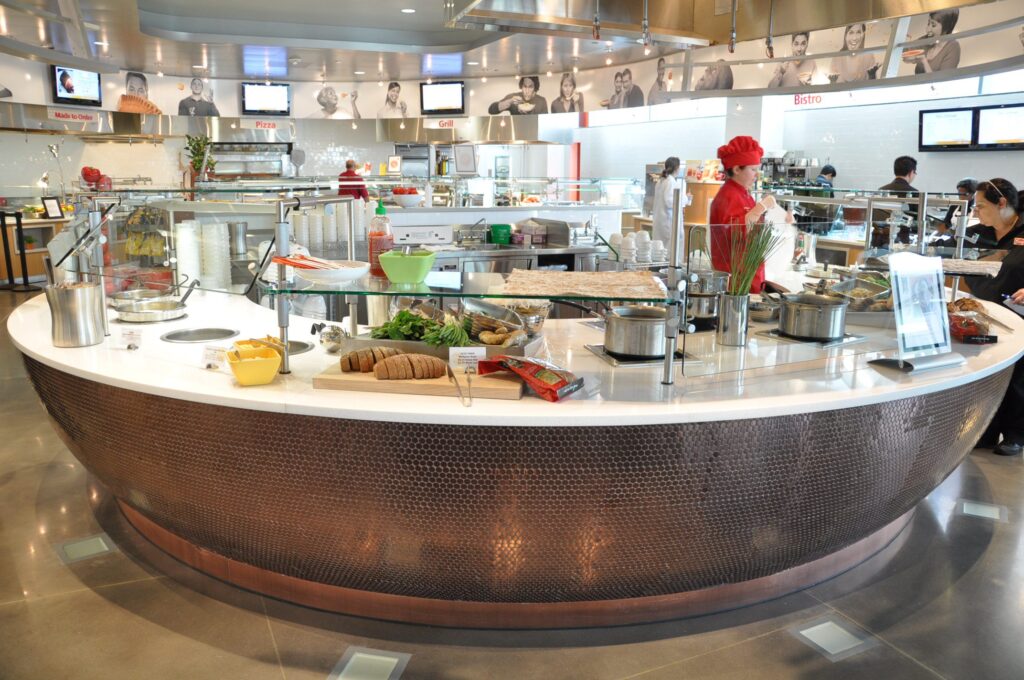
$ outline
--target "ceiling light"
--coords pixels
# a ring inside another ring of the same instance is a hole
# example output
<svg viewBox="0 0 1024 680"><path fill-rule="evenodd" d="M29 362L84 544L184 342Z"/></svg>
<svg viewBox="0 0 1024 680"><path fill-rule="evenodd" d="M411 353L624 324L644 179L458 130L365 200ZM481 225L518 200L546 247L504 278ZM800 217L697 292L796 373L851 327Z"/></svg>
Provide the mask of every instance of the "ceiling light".
<svg viewBox="0 0 1024 680"><path fill-rule="evenodd" d="M400 123L400 129L405 129L405 125L404 121Z"/></svg>
<svg viewBox="0 0 1024 680"><path fill-rule="evenodd" d="M612 59L611 57L607 57L605 61L606 65L611 65L613 60Z"/></svg>
<svg viewBox="0 0 1024 680"><path fill-rule="evenodd" d="M500 122L500 126L505 128L506 124L504 118L502 118Z"/></svg>
<svg viewBox="0 0 1024 680"><path fill-rule="evenodd" d="M32 78L32 76L28 73L25 74L25 79L30 81Z"/></svg>
<svg viewBox="0 0 1024 680"><path fill-rule="evenodd" d="M552 77L552 71L548 70L546 73L547 78L548 77Z"/></svg>
<svg viewBox="0 0 1024 680"><path fill-rule="evenodd" d="M471 89L469 92L469 95L474 97L475 91Z"/></svg>
<svg viewBox="0 0 1024 680"><path fill-rule="evenodd" d="M469 61L468 60L467 65L471 66L475 66L479 65L479 62L475 61Z"/></svg>
<svg viewBox="0 0 1024 680"><path fill-rule="evenodd" d="M162 71L158 70L155 74L159 77L164 77L164 73Z"/></svg>
<svg viewBox="0 0 1024 680"><path fill-rule="evenodd" d="M105 41L94 41L94 45L102 47L107 47L109 46L109 42Z"/></svg>
<svg viewBox="0 0 1024 680"><path fill-rule="evenodd" d="M416 12L416 10L412 8L405 8L401 9L401 12L405 14L412 14Z"/></svg>
<svg viewBox="0 0 1024 680"><path fill-rule="evenodd" d="M428 85L431 84L432 84L432 78L428 76L427 81L426 81Z"/></svg>
<svg viewBox="0 0 1024 680"><path fill-rule="evenodd" d="M484 83L488 82L487 81L487 77L485 76L481 78L481 82Z"/></svg>
<svg viewBox="0 0 1024 680"><path fill-rule="evenodd" d="M649 46L645 46L644 50L644 54L645 56L649 56L651 53L651 49Z"/></svg>
<svg viewBox="0 0 1024 680"><path fill-rule="evenodd" d="M355 76L356 75L365 75L365 71L358 71L358 70L353 72Z"/></svg>
<svg viewBox="0 0 1024 680"><path fill-rule="evenodd" d="M377 84L378 84L378 87L383 87L384 83L383 80L379 80Z"/></svg>
<svg viewBox="0 0 1024 680"><path fill-rule="evenodd" d="M352 129L354 130L358 129L358 127L356 122L353 122L352 125Z"/></svg>
<svg viewBox="0 0 1024 680"><path fill-rule="evenodd" d="M606 42L605 40L605 45L610 47L611 45L612 47L613 43L611 40L607 40Z"/></svg>
<svg viewBox="0 0 1024 680"><path fill-rule="evenodd" d="M575 65L574 65L572 70L574 74L578 74L579 70L579 67Z"/></svg>

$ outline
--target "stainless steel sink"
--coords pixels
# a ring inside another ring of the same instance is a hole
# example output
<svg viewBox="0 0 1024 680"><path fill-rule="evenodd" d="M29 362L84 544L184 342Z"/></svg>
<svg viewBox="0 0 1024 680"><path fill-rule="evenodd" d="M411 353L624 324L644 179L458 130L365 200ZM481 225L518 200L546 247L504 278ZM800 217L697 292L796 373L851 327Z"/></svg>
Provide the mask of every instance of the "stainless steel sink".
<svg viewBox="0 0 1024 680"><path fill-rule="evenodd" d="M310 351L314 348L314 344L305 341L289 340L288 344L289 354L292 356L301 354Z"/></svg>
<svg viewBox="0 0 1024 680"><path fill-rule="evenodd" d="M214 341L226 339L237 336L240 331L224 328L196 328L192 329L183 329L169 332L161 336L161 340L173 343L193 343Z"/></svg>

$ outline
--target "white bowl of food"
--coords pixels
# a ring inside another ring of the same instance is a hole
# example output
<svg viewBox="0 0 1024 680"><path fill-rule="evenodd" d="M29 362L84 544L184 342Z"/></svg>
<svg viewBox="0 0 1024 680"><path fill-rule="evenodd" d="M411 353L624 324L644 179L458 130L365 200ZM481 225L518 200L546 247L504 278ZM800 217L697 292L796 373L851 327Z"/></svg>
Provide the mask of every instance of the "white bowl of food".
<svg viewBox="0 0 1024 680"><path fill-rule="evenodd" d="M324 261L331 263L335 267L320 269L308 269L295 267L294 271L299 277L318 284L335 284L349 282L360 278L368 273L370 266L368 262L344 260L335 260L333 261Z"/></svg>
<svg viewBox="0 0 1024 680"><path fill-rule="evenodd" d="M398 194L393 196L394 201L403 208L410 208L418 206L423 200L423 196L419 194Z"/></svg>

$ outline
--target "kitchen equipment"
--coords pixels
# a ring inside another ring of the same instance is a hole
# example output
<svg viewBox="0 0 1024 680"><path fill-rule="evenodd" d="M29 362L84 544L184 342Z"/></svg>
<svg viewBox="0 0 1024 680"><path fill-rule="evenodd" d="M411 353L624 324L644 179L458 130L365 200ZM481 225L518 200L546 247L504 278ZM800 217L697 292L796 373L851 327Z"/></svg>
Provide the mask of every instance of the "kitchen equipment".
<svg viewBox="0 0 1024 680"><path fill-rule="evenodd" d="M697 294L715 294L726 291L730 276L729 272L724 272L706 269L697 269L690 272L692 275L696 275L697 281L691 284L688 293Z"/></svg>
<svg viewBox="0 0 1024 680"><path fill-rule="evenodd" d="M423 195L417 194L392 194L392 200L403 208L408 208L417 207L423 200Z"/></svg>
<svg viewBox="0 0 1024 680"><path fill-rule="evenodd" d="M472 405L471 382L471 374L468 370L464 374L466 379L467 389L467 393L464 397L460 385L449 362L445 364L446 374L449 380L455 388L457 396L461 404L465 407L469 407Z"/></svg>
<svg viewBox="0 0 1024 680"><path fill-rule="evenodd" d="M311 269L295 267L295 274L302 278L318 284L326 285L344 283L358 279L364 276L369 272L370 264L366 262L351 260L335 260L330 262L335 268Z"/></svg>
<svg viewBox="0 0 1024 680"><path fill-rule="evenodd" d="M345 339L349 337L349 333L339 326L320 323L316 323L312 325L311 333L315 335L319 332L321 346L330 354L335 354L340 350Z"/></svg>
<svg viewBox="0 0 1024 680"><path fill-rule="evenodd" d="M397 284L417 284L422 283L431 269L436 258L436 253L425 251L415 251L408 255L400 251L393 250L380 253L378 260L384 273L391 282Z"/></svg>
<svg viewBox="0 0 1024 680"><path fill-rule="evenodd" d="M98 283L48 284L44 289L52 320L51 337L54 346L66 348L91 346L101 343L104 338L104 309Z"/></svg>
<svg viewBox="0 0 1024 680"><path fill-rule="evenodd" d="M269 335L262 339L252 338L233 342L234 349L254 349L265 348L272 349L283 355L284 346L281 342L279 338ZM288 350L289 356L295 356L313 350L313 344L308 342L295 340L288 340Z"/></svg>
<svg viewBox="0 0 1024 680"><path fill-rule="evenodd" d="M510 224L494 224L490 226L491 239L492 243L509 245L512 229Z"/></svg>
<svg viewBox="0 0 1024 680"><path fill-rule="evenodd" d="M842 338L845 333L845 319L849 302L844 299L810 293L798 293L781 296L781 304L778 330L784 335L798 339L817 341L827 341Z"/></svg>
<svg viewBox="0 0 1024 680"><path fill-rule="evenodd" d="M748 306L749 312L749 318L754 321L763 322L769 322L777 319L779 315L780 305L763 301L761 302L750 302Z"/></svg>
<svg viewBox="0 0 1024 680"><path fill-rule="evenodd" d="M458 391L447 375L436 379L378 380L370 373L342 373L336 360L328 369L313 377L312 382L314 389L332 389L339 390L458 397ZM494 399L517 400L522 397L523 383L519 378L508 373L496 373L483 376L475 376L472 381L472 399Z"/></svg>
<svg viewBox="0 0 1024 680"><path fill-rule="evenodd" d="M227 350L226 355L228 364L238 383L243 386L251 386L268 384L273 381L277 374L282 361L281 355L273 349L267 348L247 349Z"/></svg>
<svg viewBox="0 0 1024 680"><path fill-rule="evenodd" d="M118 319L123 322L134 323L144 323L168 321L182 317L186 312L185 302L200 282L194 279L180 300L168 299L160 299L153 301L132 302L117 306L115 309Z"/></svg>
<svg viewBox="0 0 1024 680"><path fill-rule="evenodd" d="M451 244L455 235L453 225L405 226L398 226L392 225L391 229L395 245Z"/></svg>
<svg viewBox="0 0 1024 680"><path fill-rule="evenodd" d="M110 306L117 307L128 303L172 299L172 297L166 290L139 288L115 293L109 296Z"/></svg>
<svg viewBox="0 0 1024 680"><path fill-rule="evenodd" d="M664 307L630 306L610 307L605 317L604 347L607 353L616 358L655 358L664 357L665 349L665 329L666 311Z"/></svg>

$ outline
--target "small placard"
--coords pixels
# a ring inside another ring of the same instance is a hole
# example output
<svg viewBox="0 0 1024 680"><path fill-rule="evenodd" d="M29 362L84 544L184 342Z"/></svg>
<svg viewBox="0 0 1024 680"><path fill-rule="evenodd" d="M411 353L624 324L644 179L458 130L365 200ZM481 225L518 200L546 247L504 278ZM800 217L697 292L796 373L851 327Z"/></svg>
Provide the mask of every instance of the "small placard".
<svg viewBox="0 0 1024 680"><path fill-rule="evenodd" d="M220 370L225 362L225 348L212 345L208 345L203 348L202 361L201 363L202 367L208 370Z"/></svg>
<svg viewBox="0 0 1024 680"><path fill-rule="evenodd" d="M449 347L449 364L455 369L464 372L476 373L478 362L486 358L487 352L487 347Z"/></svg>
<svg viewBox="0 0 1024 680"><path fill-rule="evenodd" d="M141 348L142 340L142 334L140 330L136 328L122 328L120 335L120 346L130 350L137 350Z"/></svg>

